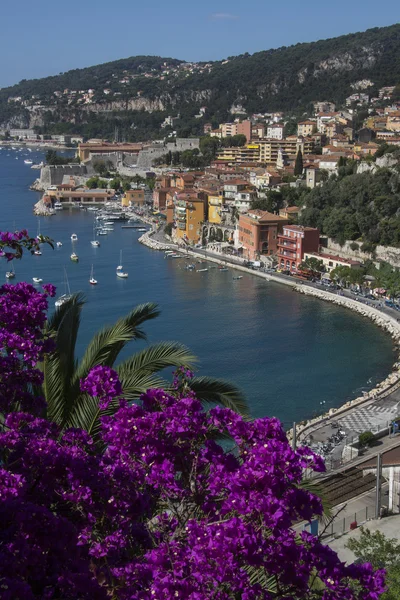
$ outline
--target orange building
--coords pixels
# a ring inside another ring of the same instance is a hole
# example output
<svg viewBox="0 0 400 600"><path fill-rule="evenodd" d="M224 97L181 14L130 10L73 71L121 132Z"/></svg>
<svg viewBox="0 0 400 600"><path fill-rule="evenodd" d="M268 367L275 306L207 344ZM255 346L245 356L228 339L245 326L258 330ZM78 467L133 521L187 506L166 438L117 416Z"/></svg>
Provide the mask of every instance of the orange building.
<svg viewBox="0 0 400 600"><path fill-rule="evenodd" d="M174 220L176 228L175 236L178 238L185 240L188 244L192 245L198 242L201 237L201 226L205 219L205 205L204 200L193 194L187 193L180 193L175 196L174 203Z"/></svg>
<svg viewBox="0 0 400 600"><path fill-rule="evenodd" d="M257 210L251 210L246 214L239 216L239 242L242 247L247 258L252 260L257 259L262 255L271 255L276 254L277 250L278 233L282 231L283 225L287 224L287 219L278 216L267 211Z"/></svg>

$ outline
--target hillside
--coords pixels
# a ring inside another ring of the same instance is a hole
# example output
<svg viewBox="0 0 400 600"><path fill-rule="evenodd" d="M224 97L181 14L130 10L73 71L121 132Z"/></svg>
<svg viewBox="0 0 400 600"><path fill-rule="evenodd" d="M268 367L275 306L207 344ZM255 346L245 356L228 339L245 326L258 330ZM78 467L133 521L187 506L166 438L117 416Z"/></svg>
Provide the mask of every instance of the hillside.
<svg viewBox="0 0 400 600"><path fill-rule="evenodd" d="M166 115L181 115L174 128L182 135L199 134L205 121L211 121L214 125L228 118L233 105L240 105L248 112L279 110L301 113L315 100L332 100L339 103L354 90L354 84L366 78L374 84L367 91L372 94L382 86L400 83L400 24L320 41L232 57L227 60L205 63L191 63L169 58L139 56L72 71L55 76L36 80L24 80L14 86L0 90L0 127L23 126L39 126L45 132L60 132L72 131L89 135L111 135L116 124L126 139L138 139L144 135L152 137L160 134L160 126ZM207 107L203 118L194 118L202 105Z"/></svg>

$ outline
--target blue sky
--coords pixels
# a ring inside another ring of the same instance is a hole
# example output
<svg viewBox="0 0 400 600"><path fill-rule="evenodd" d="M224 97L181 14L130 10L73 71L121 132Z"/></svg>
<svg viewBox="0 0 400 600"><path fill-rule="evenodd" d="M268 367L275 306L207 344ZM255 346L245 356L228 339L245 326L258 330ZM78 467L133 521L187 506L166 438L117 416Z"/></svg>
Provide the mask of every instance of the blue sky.
<svg viewBox="0 0 400 600"><path fill-rule="evenodd" d="M217 60L227 56L331 37L395 23L400 20L400 6L398 0L356 0L352 2L340 0L330 3L313 0L288 0L284 1L268 0L155 0L151 2L144 0L65 0L3 0L1 4L0 67L0 88L22 80L56 74L70 69L93 65L134 55L147 54L191 60Z"/></svg>

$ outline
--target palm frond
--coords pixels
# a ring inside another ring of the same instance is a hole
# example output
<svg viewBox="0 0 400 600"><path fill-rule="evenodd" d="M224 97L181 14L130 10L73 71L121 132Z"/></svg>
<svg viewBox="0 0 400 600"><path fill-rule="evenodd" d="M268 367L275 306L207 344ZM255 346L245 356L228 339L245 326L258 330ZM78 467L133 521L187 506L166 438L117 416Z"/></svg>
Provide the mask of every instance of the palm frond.
<svg viewBox="0 0 400 600"><path fill-rule="evenodd" d="M77 305L81 310L86 302L84 295L81 293L77 293L72 295L72 297L54 311L50 316L47 321L46 326L46 331L57 331L65 315L68 311L71 305L73 304Z"/></svg>
<svg viewBox="0 0 400 600"><path fill-rule="evenodd" d="M184 366L190 368L197 362L197 359L186 346L178 342L169 341L154 344L136 353L131 357L118 365L120 370L133 371L143 373L153 373L165 369L163 368Z"/></svg>
<svg viewBox="0 0 400 600"><path fill-rule="evenodd" d="M189 386L195 393L198 399L204 404L218 404L231 409L245 416L249 415L247 400L243 392L234 384L225 380L211 377L202 376L200 377L194 377L190 382Z"/></svg>
<svg viewBox="0 0 400 600"><path fill-rule="evenodd" d="M47 401L48 416L60 425L64 425L70 411L73 400L73 394L71 394L71 387L76 367L75 349L80 323L81 312L84 302L82 294L75 294L63 305L59 307L60 315L51 319L46 328L54 334L56 345L56 351L46 358L43 365L43 369L45 377L43 391ZM57 328L50 330L50 325Z"/></svg>
<svg viewBox="0 0 400 600"><path fill-rule="evenodd" d="M113 366L118 355L127 343L136 339L146 339L146 335L140 327L146 321L156 318L160 313L155 303L147 303L136 306L127 316L120 319L113 325L107 326L93 337L86 350L77 370L76 375L78 379L85 377L92 367L98 365Z"/></svg>

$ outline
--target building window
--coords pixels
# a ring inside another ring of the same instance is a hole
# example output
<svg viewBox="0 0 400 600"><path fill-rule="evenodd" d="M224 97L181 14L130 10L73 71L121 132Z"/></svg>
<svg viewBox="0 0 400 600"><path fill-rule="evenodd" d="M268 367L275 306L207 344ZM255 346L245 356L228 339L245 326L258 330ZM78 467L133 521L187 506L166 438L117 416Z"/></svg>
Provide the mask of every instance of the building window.
<svg viewBox="0 0 400 600"><path fill-rule="evenodd" d="M333 262L331 261L329 261L328 265L331 267L333 267Z"/></svg>

